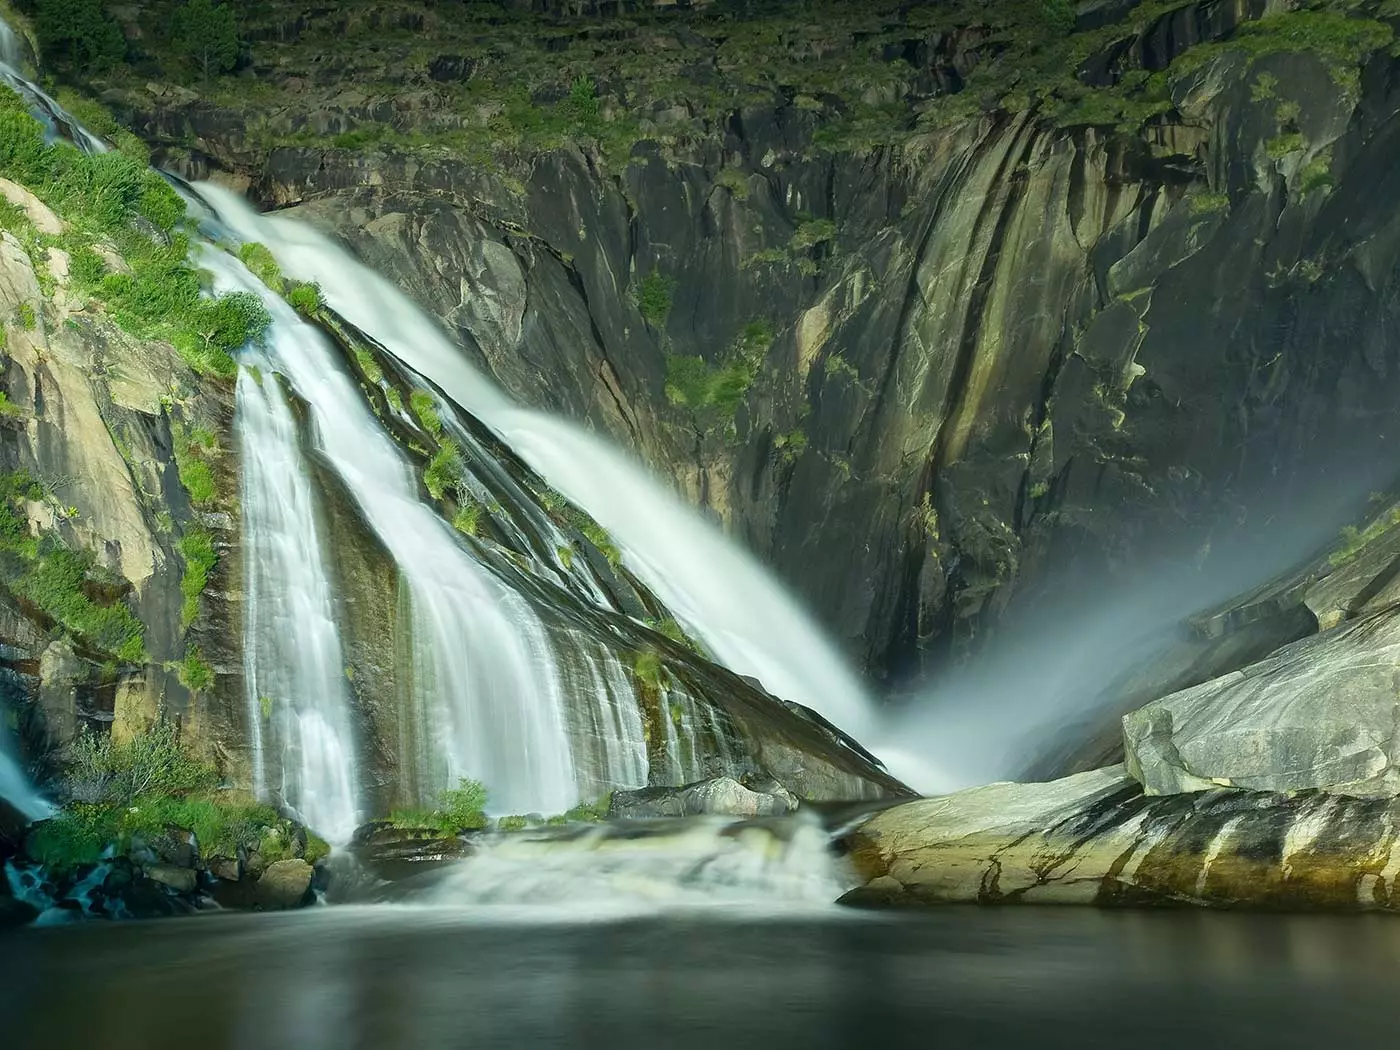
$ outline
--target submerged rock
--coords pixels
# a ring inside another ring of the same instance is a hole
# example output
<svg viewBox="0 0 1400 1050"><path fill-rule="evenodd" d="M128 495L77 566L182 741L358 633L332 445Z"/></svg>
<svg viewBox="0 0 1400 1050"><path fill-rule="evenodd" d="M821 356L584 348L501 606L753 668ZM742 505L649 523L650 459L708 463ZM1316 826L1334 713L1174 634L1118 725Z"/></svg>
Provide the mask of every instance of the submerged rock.
<svg viewBox="0 0 1400 1050"><path fill-rule="evenodd" d="M863 884L841 899L850 904L895 905L948 902L1131 905L1171 904L1239 908L1400 910L1400 800L1362 799L1318 793L1296 796L1222 789L1152 798L1118 765L1043 784L995 784L893 807L871 818L842 841Z"/></svg>
<svg viewBox="0 0 1400 1050"><path fill-rule="evenodd" d="M731 777L720 777L679 787L653 787L613 793L608 812L609 818L636 819L714 815L745 817L782 815L797 810L800 801L778 783L763 791L752 791Z"/></svg>
<svg viewBox="0 0 1400 1050"><path fill-rule="evenodd" d="M1291 644L1259 663L1146 705L1123 719L1127 769L1152 795L1196 791L1222 786L1269 791L1321 790L1360 797L1389 797L1400 793L1400 732L1396 669L1400 664L1400 613L1392 610Z"/></svg>

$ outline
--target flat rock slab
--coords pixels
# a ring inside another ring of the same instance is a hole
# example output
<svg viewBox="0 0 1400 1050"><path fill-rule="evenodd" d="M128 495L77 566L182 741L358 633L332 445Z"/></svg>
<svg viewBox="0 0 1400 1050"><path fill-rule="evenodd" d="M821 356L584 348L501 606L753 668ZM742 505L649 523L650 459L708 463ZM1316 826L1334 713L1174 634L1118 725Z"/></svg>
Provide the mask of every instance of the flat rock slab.
<svg viewBox="0 0 1400 1050"><path fill-rule="evenodd" d="M1318 793L1297 797L1223 789L1176 796L1147 797L1119 765L1044 784L997 784L893 807L872 817L842 841L862 884L842 898L844 903L875 906L944 903L1076 903L1109 906L1175 904L1225 908L1400 910L1400 800L1362 799Z"/></svg>
<svg viewBox="0 0 1400 1050"><path fill-rule="evenodd" d="M1400 794L1400 653L1400 612L1389 611L1289 645L1267 659L1201 685L1169 695L1123 717L1126 767L1150 795L1197 791L1223 786L1255 790L1289 792L1317 789L1357 797L1390 797Z"/></svg>

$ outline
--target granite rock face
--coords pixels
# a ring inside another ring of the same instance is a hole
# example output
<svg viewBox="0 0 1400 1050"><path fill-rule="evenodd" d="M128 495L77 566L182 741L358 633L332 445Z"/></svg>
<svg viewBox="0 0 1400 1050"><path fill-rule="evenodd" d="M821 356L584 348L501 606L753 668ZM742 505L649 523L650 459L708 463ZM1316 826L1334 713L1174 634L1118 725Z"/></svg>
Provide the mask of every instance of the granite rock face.
<svg viewBox="0 0 1400 1050"><path fill-rule="evenodd" d="M1157 700L1123 718L1128 771L1152 794L1169 794L1226 786L1280 792L1315 790L1365 797L1400 796L1400 728L1400 614L1391 611L1291 644L1267 659L1207 683Z"/></svg>
<svg viewBox="0 0 1400 1050"><path fill-rule="evenodd" d="M842 899L851 904L894 905L943 903L1074 903L1104 905L1187 905L1224 908L1400 910L1400 800L1353 798L1316 793L1294 796L1220 789L1184 795L1148 797L1120 765L1045 784L997 784L898 806L874 816L845 839L844 846L863 884Z"/></svg>
<svg viewBox="0 0 1400 1050"><path fill-rule="evenodd" d="M347 147L340 135L362 125L419 131L454 114L444 81L334 46L345 17L278 3L252 71L286 90L259 102L262 131L284 129L287 142L264 142L230 103L142 87L121 101L148 139L199 175L223 171L261 199L330 231L416 296L511 395L611 433L767 559L876 677L926 669L977 646L1013 609L1033 614L1063 576L1124 578L1168 543L1182 570L1211 578L1232 563L1228 536L1263 530L1281 510L1340 502L1388 481L1400 434L1392 421L1400 376L1387 333L1397 310L1395 214L1396 60L1382 47L1347 52L1243 42L1242 22L1295 17L1284 3L1180 3L1146 18L1144 4L1081 5L1084 26L1122 26L1078 71L1085 90L1165 70L1170 96L1143 128L1005 105L927 126L898 145L829 149L820 100L747 90L721 120L683 137L658 124L624 161L569 143L512 168L442 151ZM935 104L974 74L983 36L942 29L889 50L888 77L917 85L908 106ZM764 333L753 380L729 417L675 397L677 360L724 367L751 331ZM648 274L668 283L669 310L643 316L636 296ZM406 89L380 98L357 88L363 60ZM1367 476L1335 484L1339 458ZM447 60L438 76L473 75Z"/></svg>
<svg viewBox="0 0 1400 1050"><path fill-rule="evenodd" d="M732 778L722 777L677 788L648 788L631 791L613 792L608 813L609 818L639 819L707 815L719 815L739 817L775 816L795 811L799 805L798 799L780 785L773 785L771 789L762 791L751 790Z"/></svg>

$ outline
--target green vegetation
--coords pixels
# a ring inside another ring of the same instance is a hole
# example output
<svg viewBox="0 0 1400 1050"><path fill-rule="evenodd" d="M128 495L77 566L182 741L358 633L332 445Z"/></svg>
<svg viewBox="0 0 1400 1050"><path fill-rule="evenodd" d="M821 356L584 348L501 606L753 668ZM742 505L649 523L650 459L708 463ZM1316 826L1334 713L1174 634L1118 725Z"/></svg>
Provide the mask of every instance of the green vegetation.
<svg viewBox="0 0 1400 1050"><path fill-rule="evenodd" d="M1301 168L1299 174L1299 193L1305 197L1318 191L1330 189L1334 181L1331 169L1332 155L1330 146L1316 155Z"/></svg>
<svg viewBox="0 0 1400 1050"><path fill-rule="evenodd" d="M430 460L424 471L423 478L425 486L432 497L437 500L465 491L466 479L465 465L457 445L451 441L445 441Z"/></svg>
<svg viewBox="0 0 1400 1050"><path fill-rule="evenodd" d="M748 175L739 168L725 168L715 177L715 184L726 189L735 199L742 201L748 199L750 192Z"/></svg>
<svg viewBox="0 0 1400 1050"><path fill-rule="evenodd" d="M443 791L433 809L399 810L390 815L390 821L394 826L409 829L432 829L444 835L453 835L463 831L485 828L489 823L484 812L488 797L486 789L481 783L467 778L460 778L457 787Z"/></svg>
<svg viewBox="0 0 1400 1050"><path fill-rule="evenodd" d="M1340 535L1341 545L1329 555L1328 562L1334 568L1340 567L1353 559L1371 543L1400 524L1400 506L1396 506L1383 515L1375 519L1363 529L1359 529L1355 526L1347 526L1342 529Z"/></svg>
<svg viewBox="0 0 1400 1050"><path fill-rule="evenodd" d="M239 247L238 256L251 273L271 289L281 293L284 279L279 266L270 250L259 242L247 242Z"/></svg>
<svg viewBox="0 0 1400 1050"><path fill-rule="evenodd" d="M22 302L16 309L14 317L14 323L17 328L28 331L34 330L37 326L37 319L34 307L30 302Z"/></svg>
<svg viewBox="0 0 1400 1050"><path fill-rule="evenodd" d="M207 585L210 574L217 563L218 557L214 549L212 534L202 528L194 528L180 539L178 549L185 562L185 568L181 581L182 596L181 627L187 630L199 614L201 597Z"/></svg>
<svg viewBox="0 0 1400 1050"><path fill-rule="evenodd" d="M209 431L196 428L191 432L178 422L172 419L171 426L174 452L178 476L192 503L197 507L206 507L215 502L219 494L213 471L205 457L217 452L217 445Z"/></svg>
<svg viewBox="0 0 1400 1050"><path fill-rule="evenodd" d="M1187 201L1192 215L1209 216L1228 211L1230 202L1228 194L1221 192L1199 192L1188 195Z"/></svg>
<svg viewBox="0 0 1400 1050"><path fill-rule="evenodd" d="M203 81L207 85L213 75L227 72L235 66L239 52L239 38L232 3L217 4L212 0L189 0L175 12L171 25L171 45L201 72Z"/></svg>
<svg viewBox="0 0 1400 1050"><path fill-rule="evenodd" d="M192 647L187 650L184 658L176 666L177 675L180 682L193 693L199 693L211 687L215 679L214 670L203 660L202 651L197 647Z"/></svg>
<svg viewBox="0 0 1400 1050"><path fill-rule="evenodd" d="M809 249L831 241L836 236L836 225L832 220L826 219L805 221L799 226L792 239L792 248L802 250Z"/></svg>
<svg viewBox="0 0 1400 1050"><path fill-rule="evenodd" d="M188 755L181 746L177 729L169 722L159 722L144 735L120 744L109 735L86 732L74 741L65 764L65 782L73 803L57 816L38 825L25 844L31 858L60 871L96 862L109 844L125 850L137 840L163 836L171 825L192 831L202 856L236 856L239 848L254 849L280 832L277 812L236 793L218 791L218 772ZM306 858L329 849L322 840L308 835Z"/></svg>
<svg viewBox="0 0 1400 1050"><path fill-rule="evenodd" d="M774 339L773 329L765 321L755 321L746 326L718 364L712 364L697 356L667 354L666 394L670 403L689 407L702 421L731 420L745 398Z"/></svg>
<svg viewBox="0 0 1400 1050"><path fill-rule="evenodd" d="M312 315L322 307L323 299L320 287L314 283L299 282L292 285L286 296L288 303L301 314L308 316Z"/></svg>
<svg viewBox="0 0 1400 1050"><path fill-rule="evenodd" d="M32 533L24 504L51 499L44 486L25 471L0 475L0 576L14 595L30 604L90 647L128 664L145 663L144 627L121 600L123 582L113 573L96 565L90 552L71 550L54 534L43 531Z"/></svg>
<svg viewBox="0 0 1400 1050"><path fill-rule="evenodd" d="M23 408L11 400L6 392L0 390L0 417L9 418L17 418L22 417L25 413Z"/></svg>
<svg viewBox="0 0 1400 1050"><path fill-rule="evenodd" d="M613 542L609 533L591 517L555 491L542 485L536 492L541 504L558 524L573 528L601 553L615 571L621 567L622 561L621 552Z"/></svg>
<svg viewBox="0 0 1400 1050"><path fill-rule="evenodd" d="M645 276L636 284L633 295L634 301L644 320L652 327L658 329L663 328L672 306L672 301L676 285L674 279L653 271Z"/></svg>
<svg viewBox="0 0 1400 1050"><path fill-rule="evenodd" d="M459 498L459 507L452 519L453 527L465 535L472 536L478 535L484 510L481 504L468 494L461 494Z"/></svg>
<svg viewBox="0 0 1400 1050"><path fill-rule="evenodd" d="M123 60L126 52L125 40L119 26L107 16L103 0L38 0L35 13L35 28L43 55L50 60L57 60L70 66L79 72L100 72Z"/></svg>
<svg viewBox="0 0 1400 1050"><path fill-rule="evenodd" d="M271 320L255 295L240 293L211 298L203 295L198 273L188 264L189 239L179 228L186 208L176 192L141 160L121 150L89 156L64 143L45 144L41 124L27 113L21 99L7 88L0 88L0 174L28 187L63 219L69 228L61 237L33 234L31 258L50 245L63 248L76 262L71 274L75 291L98 300L114 320L135 337L169 339L196 371L230 377L237 371L231 353L262 335ZM93 248L102 243L124 258L133 273L110 273Z"/></svg>
<svg viewBox="0 0 1400 1050"><path fill-rule="evenodd" d="M537 816L517 815L503 816L497 820L495 826L497 831L508 832L523 830L530 827L547 826L562 826L574 823L601 823L606 821L611 801L612 794L608 793L593 801L582 801L564 813L542 818Z"/></svg>
<svg viewBox="0 0 1400 1050"><path fill-rule="evenodd" d="M409 399L409 405L413 414L420 424L432 437L441 439L443 432L443 425L436 406L436 399L427 391L419 389L412 392Z"/></svg>

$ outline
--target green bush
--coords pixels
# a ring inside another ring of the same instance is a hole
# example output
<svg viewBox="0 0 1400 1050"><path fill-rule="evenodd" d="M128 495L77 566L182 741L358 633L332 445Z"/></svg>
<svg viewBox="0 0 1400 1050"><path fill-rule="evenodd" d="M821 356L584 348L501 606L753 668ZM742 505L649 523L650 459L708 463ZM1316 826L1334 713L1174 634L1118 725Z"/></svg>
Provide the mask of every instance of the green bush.
<svg viewBox="0 0 1400 1050"><path fill-rule="evenodd" d="M64 780L68 796L81 803L127 806L138 797L149 794L171 795L209 790L216 786L219 778L213 768L192 758L181 746L178 728L172 723L162 720L145 733L128 741L117 743L111 735L85 731L71 743L64 771Z"/></svg>
<svg viewBox="0 0 1400 1050"><path fill-rule="evenodd" d="M313 314L323 306L323 298L319 286L313 283L297 283L290 290L287 296L288 303L301 314L309 316Z"/></svg>
<svg viewBox="0 0 1400 1050"><path fill-rule="evenodd" d="M433 499L441 499L450 494L459 493L465 490L465 467L458 448L454 442L446 441L440 447L425 468L423 476L425 486Z"/></svg>
<svg viewBox="0 0 1400 1050"><path fill-rule="evenodd" d="M179 681L193 693L202 692L213 685L215 678L214 671L203 659L201 650L196 647L191 647L176 668Z"/></svg>
<svg viewBox="0 0 1400 1050"><path fill-rule="evenodd" d="M460 777L457 787L446 790L439 796L438 804L433 810L415 809L395 811L389 819L397 827L413 829L422 828L434 830L447 836L463 831L485 828L489 823L484 812L488 797L486 788L480 782Z"/></svg>
<svg viewBox="0 0 1400 1050"><path fill-rule="evenodd" d="M634 291L634 301L644 320L655 329L663 327L671 309L676 283L673 279L653 271L639 281Z"/></svg>

